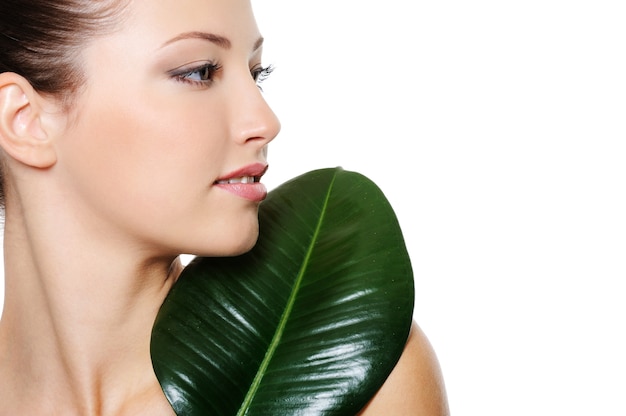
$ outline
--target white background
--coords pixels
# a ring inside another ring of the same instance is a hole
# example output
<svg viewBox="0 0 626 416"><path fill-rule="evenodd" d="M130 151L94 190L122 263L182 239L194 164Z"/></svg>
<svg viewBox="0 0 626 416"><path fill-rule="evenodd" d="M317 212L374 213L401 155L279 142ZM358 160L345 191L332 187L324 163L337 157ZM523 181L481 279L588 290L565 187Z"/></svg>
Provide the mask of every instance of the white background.
<svg viewBox="0 0 626 416"><path fill-rule="evenodd" d="M446 381L453 415L626 415L626 290L622 286L626 276L626 11L623 1L566 1L544 0L508 1L470 1L256 0L257 19L267 40L266 57L277 69L265 86L266 96L283 121L283 132L271 146L269 184L274 185L306 170L337 165L366 174L384 190L399 216L414 266L417 295L415 316L437 350Z"/></svg>
<svg viewBox="0 0 626 416"><path fill-rule="evenodd" d="M626 415L626 350L624 288L626 273L626 15L619 1L411 1L321 0L306 2L291 0L254 0L258 21L266 40L266 63L276 64L276 71L264 85L266 97L282 120L283 131L270 147L270 170L265 180L270 189L294 176L316 168L338 166L363 173L380 185L397 212L414 266L417 294L415 316L437 351L445 377L453 415Z"/></svg>

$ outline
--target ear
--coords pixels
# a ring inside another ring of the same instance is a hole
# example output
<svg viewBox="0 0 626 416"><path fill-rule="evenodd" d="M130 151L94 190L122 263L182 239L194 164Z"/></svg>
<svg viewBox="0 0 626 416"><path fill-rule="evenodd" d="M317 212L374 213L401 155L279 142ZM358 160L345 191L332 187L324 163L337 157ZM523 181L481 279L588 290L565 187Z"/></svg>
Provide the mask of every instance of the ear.
<svg viewBox="0 0 626 416"><path fill-rule="evenodd" d="M0 145L6 154L23 164L37 168L48 168L54 165L57 159L56 152L50 136L43 127L42 118L45 114L42 106L45 100L30 84L26 79L14 73L0 73Z"/></svg>

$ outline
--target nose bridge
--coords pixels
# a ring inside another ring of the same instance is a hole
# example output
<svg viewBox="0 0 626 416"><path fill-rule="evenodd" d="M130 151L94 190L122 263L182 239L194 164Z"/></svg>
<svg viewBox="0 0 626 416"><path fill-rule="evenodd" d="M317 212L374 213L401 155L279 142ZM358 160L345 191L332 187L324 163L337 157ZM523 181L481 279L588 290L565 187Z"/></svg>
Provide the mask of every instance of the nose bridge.
<svg viewBox="0 0 626 416"><path fill-rule="evenodd" d="M233 97L230 101L230 109L232 132L234 138L241 143L245 143L252 140L263 145L273 140L280 130L280 122L275 114L267 103L255 82L250 77L249 82L241 82L233 93Z"/></svg>

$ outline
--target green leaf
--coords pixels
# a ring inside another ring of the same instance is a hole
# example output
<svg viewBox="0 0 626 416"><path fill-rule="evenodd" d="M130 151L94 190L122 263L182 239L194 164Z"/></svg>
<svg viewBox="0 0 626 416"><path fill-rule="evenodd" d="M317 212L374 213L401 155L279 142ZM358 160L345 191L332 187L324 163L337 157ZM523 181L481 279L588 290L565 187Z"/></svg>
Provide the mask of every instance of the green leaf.
<svg viewBox="0 0 626 416"><path fill-rule="evenodd" d="M271 192L259 208L260 237L252 251L241 256L228 258L197 258L188 265L163 304L153 328L151 350L155 372L168 399L179 416L236 415L355 415L366 404L384 382L402 353L412 321L414 294L412 269L398 222L390 204L377 186L361 174L333 168L309 172L285 183Z"/></svg>

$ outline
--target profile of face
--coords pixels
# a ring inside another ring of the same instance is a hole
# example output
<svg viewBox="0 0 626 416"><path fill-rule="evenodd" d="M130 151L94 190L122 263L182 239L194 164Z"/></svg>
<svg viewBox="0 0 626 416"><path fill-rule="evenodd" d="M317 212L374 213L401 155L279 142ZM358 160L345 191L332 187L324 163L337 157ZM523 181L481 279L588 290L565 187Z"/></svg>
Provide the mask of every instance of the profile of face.
<svg viewBox="0 0 626 416"><path fill-rule="evenodd" d="M267 144L279 133L279 122L266 103L256 81L264 75L261 57L262 39L248 0L131 0L118 30L97 38L87 46L82 56L86 82L74 101L73 113L58 135L56 173L63 180L67 202L80 208L81 221L106 228L106 232L135 242L163 254L191 253L201 255L235 255L250 249L258 236L258 205L265 195L264 187L258 181L267 166Z"/></svg>

